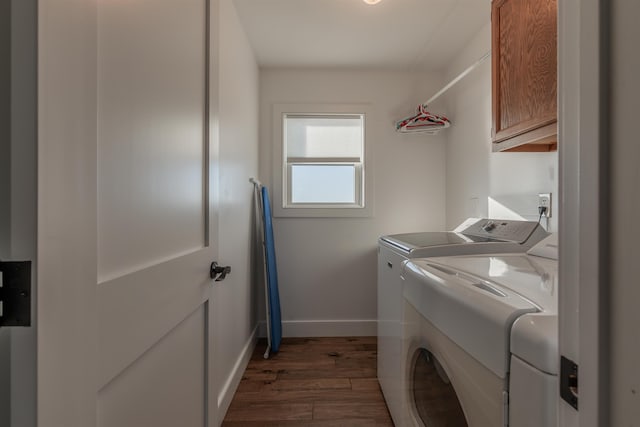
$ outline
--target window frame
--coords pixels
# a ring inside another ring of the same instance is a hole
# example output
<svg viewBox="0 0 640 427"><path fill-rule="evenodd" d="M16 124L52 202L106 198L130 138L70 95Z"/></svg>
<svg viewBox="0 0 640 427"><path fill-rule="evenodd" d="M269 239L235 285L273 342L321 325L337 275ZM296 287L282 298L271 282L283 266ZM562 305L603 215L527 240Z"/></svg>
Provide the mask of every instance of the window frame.
<svg viewBox="0 0 640 427"><path fill-rule="evenodd" d="M273 188L273 214L277 217L368 217L373 215L373 204L371 178L371 133L372 113L370 104L273 104L273 169L274 173ZM292 158L300 162L292 162L286 158L285 139L285 120L286 116L361 116L363 121L362 157L360 161L356 162L357 158ZM356 203L290 203L291 197L291 169L294 164L353 164L356 168Z"/></svg>
<svg viewBox="0 0 640 427"><path fill-rule="evenodd" d="M290 158L285 161L286 173L286 196L283 202L285 208L303 209L316 208L362 208L364 204L364 198L362 193L363 183L362 175L364 159L360 160L344 158L332 158L331 160L322 158L293 158L294 162ZM298 165L313 165L342 166L346 165L353 166L354 170L354 194L355 202L351 203L347 202L342 203L338 202L331 203L327 202L321 202L317 203L309 202L293 202L292 169Z"/></svg>

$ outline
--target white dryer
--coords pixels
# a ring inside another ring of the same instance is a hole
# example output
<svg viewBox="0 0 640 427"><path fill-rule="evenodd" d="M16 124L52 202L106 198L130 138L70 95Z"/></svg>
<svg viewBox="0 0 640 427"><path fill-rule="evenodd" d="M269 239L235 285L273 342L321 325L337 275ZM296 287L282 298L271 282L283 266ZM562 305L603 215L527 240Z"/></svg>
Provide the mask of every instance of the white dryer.
<svg viewBox="0 0 640 427"><path fill-rule="evenodd" d="M403 355L406 361L403 396L408 410L406 414L410 425L485 427L489 426L534 427L555 425L558 388L557 282L557 235L551 235L525 254L481 255L410 260L404 263L405 298Z"/></svg>
<svg viewBox="0 0 640 427"><path fill-rule="evenodd" d="M379 239L378 266L378 377L381 388L396 427L407 425L405 417L408 411L404 397L403 399L405 362L403 355L403 319L404 315L403 282L401 275L402 262L409 259L441 256L508 252L523 253L549 234L537 222L488 219L469 219L451 232L427 232L400 234L383 236Z"/></svg>

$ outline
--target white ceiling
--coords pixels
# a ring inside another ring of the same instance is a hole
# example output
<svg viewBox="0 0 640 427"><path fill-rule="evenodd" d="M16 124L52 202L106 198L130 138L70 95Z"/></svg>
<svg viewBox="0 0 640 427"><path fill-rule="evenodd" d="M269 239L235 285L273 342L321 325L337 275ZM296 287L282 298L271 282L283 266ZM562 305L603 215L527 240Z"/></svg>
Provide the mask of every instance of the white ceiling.
<svg viewBox="0 0 640 427"><path fill-rule="evenodd" d="M379 4L371 6L360 0L234 0L238 14L256 54L259 65L265 67L329 67L372 68L433 71L443 69L452 59L490 19L490 0L382 0Z"/></svg>

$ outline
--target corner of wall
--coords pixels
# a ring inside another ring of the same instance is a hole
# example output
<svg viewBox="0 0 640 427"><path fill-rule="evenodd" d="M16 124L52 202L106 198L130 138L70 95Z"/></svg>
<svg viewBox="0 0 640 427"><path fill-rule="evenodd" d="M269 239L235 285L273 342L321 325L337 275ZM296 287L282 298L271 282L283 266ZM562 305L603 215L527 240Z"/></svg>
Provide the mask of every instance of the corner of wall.
<svg viewBox="0 0 640 427"><path fill-rule="evenodd" d="M235 392L238 387L254 351L257 343L257 336L258 328L257 324L253 331L247 340L244 347L240 353L225 382L222 386L218 395L218 417L216 425L221 426L224 418L233 399Z"/></svg>
<svg viewBox="0 0 640 427"><path fill-rule="evenodd" d="M490 88L491 68L491 59L486 59L445 94L444 98L452 124L446 135L446 210L447 228L453 228L469 217L488 217L488 208L491 131L491 92ZM474 63L491 49L490 36L490 20L469 42L466 48L455 57L446 69L445 75L450 80Z"/></svg>

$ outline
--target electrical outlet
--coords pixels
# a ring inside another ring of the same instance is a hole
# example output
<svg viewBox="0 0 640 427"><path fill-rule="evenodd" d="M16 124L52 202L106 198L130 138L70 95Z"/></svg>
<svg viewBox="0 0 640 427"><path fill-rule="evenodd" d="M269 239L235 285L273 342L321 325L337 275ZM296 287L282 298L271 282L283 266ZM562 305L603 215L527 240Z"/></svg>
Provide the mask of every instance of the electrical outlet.
<svg viewBox="0 0 640 427"><path fill-rule="evenodd" d="M539 193L538 196L538 207L546 207L546 212L542 215L548 218L552 217L552 193Z"/></svg>

